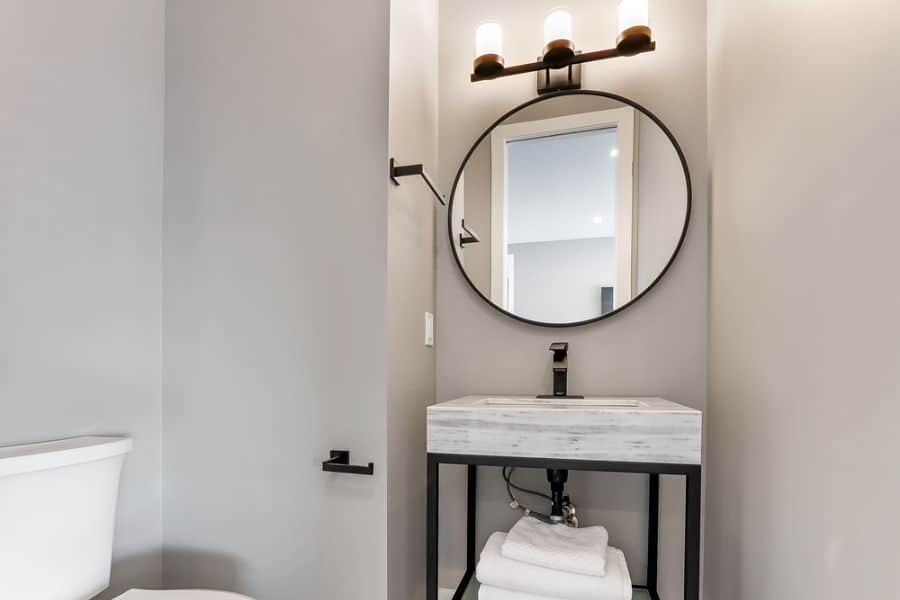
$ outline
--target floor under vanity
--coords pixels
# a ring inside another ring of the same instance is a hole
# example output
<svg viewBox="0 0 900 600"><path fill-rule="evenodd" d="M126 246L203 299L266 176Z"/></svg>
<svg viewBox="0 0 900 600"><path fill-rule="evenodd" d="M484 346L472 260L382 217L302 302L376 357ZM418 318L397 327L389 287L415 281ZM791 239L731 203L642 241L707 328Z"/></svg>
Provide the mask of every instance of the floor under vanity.
<svg viewBox="0 0 900 600"><path fill-rule="evenodd" d="M684 572L684 600L698 600L700 578L701 442L702 416L700 411L658 398L600 398L543 400L530 397L470 396L428 407L427 600L475 598L477 594L475 571L480 550L476 545L477 470L479 466L537 468L648 474L649 478L648 519L648 569L646 574L631 573L635 583L634 598L658 600L657 585L659 515L659 480L661 475L686 477ZM465 574L455 590L438 590L439 473L441 464L467 465L467 558Z"/></svg>

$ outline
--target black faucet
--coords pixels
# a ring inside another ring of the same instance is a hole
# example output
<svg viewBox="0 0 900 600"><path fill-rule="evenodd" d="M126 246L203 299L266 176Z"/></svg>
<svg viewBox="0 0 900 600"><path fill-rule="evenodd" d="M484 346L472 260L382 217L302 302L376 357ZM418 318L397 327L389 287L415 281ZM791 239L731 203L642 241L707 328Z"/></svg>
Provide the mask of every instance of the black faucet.
<svg viewBox="0 0 900 600"><path fill-rule="evenodd" d="M539 395L538 398L584 398L580 395L569 395L567 391L568 353L568 342L555 342L550 345L549 349L553 354L553 395Z"/></svg>
<svg viewBox="0 0 900 600"><path fill-rule="evenodd" d="M567 396L568 344L567 342L556 342L551 344L549 348L553 355L553 396L558 397L563 397Z"/></svg>

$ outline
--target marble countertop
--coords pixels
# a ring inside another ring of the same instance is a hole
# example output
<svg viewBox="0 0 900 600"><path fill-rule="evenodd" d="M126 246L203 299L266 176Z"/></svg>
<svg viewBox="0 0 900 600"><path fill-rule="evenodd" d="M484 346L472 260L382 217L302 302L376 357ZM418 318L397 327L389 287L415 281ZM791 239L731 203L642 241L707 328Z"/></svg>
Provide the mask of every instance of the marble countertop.
<svg viewBox="0 0 900 600"><path fill-rule="evenodd" d="M548 458L618 462L639 462L700 465L701 460L702 412L697 410L657 397L588 397L584 399L539 399L529 396L478 395L461 398L427 407L427 437L429 453Z"/></svg>

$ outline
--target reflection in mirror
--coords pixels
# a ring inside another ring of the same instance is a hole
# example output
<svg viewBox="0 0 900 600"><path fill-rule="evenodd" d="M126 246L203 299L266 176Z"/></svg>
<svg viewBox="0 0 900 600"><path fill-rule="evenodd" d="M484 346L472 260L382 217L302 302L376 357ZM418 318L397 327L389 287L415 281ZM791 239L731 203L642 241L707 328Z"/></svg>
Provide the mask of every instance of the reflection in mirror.
<svg viewBox="0 0 900 600"><path fill-rule="evenodd" d="M628 304L657 280L677 252L690 210L686 174L676 147L652 118L635 107L601 95L572 93L545 99L514 113L486 134L459 171L451 203L450 228L458 262L477 291L497 307L525 320L552 325L579 323L600 318Z"/></svg>

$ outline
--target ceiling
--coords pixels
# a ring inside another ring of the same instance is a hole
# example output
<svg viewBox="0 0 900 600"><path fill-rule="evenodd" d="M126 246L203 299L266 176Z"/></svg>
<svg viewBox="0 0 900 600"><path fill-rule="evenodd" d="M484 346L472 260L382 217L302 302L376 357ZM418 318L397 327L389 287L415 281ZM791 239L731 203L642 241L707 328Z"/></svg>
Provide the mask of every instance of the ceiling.
<svg viewBox="0 0 900 600"><path fill-rule="evenodd" d="M508 142L508 244L607 237L615 236L615 206L617 159L610 154L617 150L617 131L613 128Z"/></svg>

